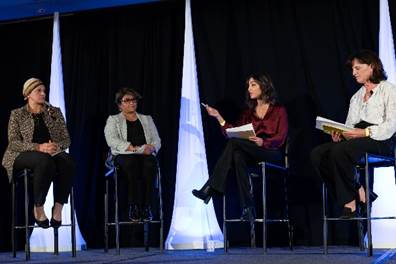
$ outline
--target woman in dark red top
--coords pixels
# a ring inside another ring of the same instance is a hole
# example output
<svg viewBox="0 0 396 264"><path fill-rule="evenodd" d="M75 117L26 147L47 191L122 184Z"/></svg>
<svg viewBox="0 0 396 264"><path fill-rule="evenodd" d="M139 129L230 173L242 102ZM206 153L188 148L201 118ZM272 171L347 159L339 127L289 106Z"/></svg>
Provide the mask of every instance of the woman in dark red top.
<svg viewBox="0 0 396 264"><path fill-rule="evenodd" d="M286 140L288 128L287 114L285 108L277 104L275 91L270 77L266 74L260 75L252 75L248 77L246 82L247 88L247 101L248 109L243 112L240 119L233 125L237 126L252 123L257 136L246 139L230 138L225 149L215 166L212 176L200 190L192 190L193 195L207 203L208 203L214 192L224 193L225 182L231 168L234 168L237 180L240 198L240 204L243 209L241 218L247 220L254 218L254 203L249 191L249 181L247 173L247 165L253 163L264 161L276 163L281 161L282 155L280 149ZM206 106L208 114L216 118L221 126L224 133L226 129L233 126L225 121L219 112L214 107Z"/></svg>

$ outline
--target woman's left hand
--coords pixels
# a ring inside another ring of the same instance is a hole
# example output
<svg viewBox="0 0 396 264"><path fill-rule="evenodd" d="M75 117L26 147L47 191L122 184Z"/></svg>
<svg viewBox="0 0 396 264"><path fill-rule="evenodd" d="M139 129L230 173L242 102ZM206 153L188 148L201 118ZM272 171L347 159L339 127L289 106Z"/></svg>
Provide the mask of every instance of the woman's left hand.
<svg viewBox="0 0 396 264"><path fill-rule="evenodd" d="M349 131L341 133L346 139L350 139L357 138L366 137L366 134L365 129L356 128Z"/></svg>
<svg viewBox="0 0 396 264"><path fill-rule="evenodd" d="M249 140L255 143L256 145L261 147L263 144L263 139L259 137L255 137L251 136L253 137L249 137Z"/></svg>
<svg viewBox="0 0 396 264"><path fill-rule="evenodd" d="M145 144L144 147L144 149L143 154L146 155L150 155L155 151L155 147L153 145L149 144Z"/></svg>

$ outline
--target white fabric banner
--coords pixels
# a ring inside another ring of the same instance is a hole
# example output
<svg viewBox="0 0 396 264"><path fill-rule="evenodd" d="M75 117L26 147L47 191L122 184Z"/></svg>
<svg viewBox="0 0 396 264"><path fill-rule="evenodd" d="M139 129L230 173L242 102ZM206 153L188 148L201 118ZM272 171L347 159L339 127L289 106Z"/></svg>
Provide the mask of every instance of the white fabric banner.
<svg viewBox="0 0 396 264"><path fill-rule="evenodd" d="M62 59L60 42L59 13L54 14L53 34L52 55L49 100L50 104L60 108L66 121L66 115L64 99L63 77L62 66ZM54 252L54 246L53 229L51 228L47 229L35 228L32 233L30 238L31 250L33 252ZM71 251L71 227L60 227L58 235L59 239L59 251ZM51 184L46 200L44 208L47 216L50 217L52 214L51 210L54 203L53 198L53 186ZM76 247L78 251L86 248L86 244L81 234L77 221L76 216L74 215L76 222ZM64 205L62 212L62 224L71 224L70 213L70 198L68 203Z"/></svg>
<svg viewBox="0 0 396 264"><path fill-rule="evenodd" d="M208 179L208 172L204 138L203 134L200 104L195 58L194 45L192 26L190 0L186 0L185 15L185 35L183 69L181 101L179 128L179 134L175 196L172 220L170 230L164 247L169 250L180 249L188 249L223 248L223 236L217 221L212 201L206 206L202 200L196 198L191 194L192 190L200 188Z"/></svg>

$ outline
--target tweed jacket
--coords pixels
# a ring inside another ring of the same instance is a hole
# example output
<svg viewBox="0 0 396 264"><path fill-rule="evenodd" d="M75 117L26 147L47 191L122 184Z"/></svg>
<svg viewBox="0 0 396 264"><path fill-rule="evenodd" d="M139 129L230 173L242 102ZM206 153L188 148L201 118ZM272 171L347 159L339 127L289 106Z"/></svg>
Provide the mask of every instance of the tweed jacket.
<svg viewBox="0 0 396 264"><path fill-rule="evenodd" d="M107 143L110 148L113 155L124 154L142 154L144 150L142 147L137 149L136 151L127 151L127 149L130 144L127 140L127 127L126 120L122 112L116 115L112 115L108 117L104 131L105 136ZM151 116L137 113L137 117L140 121L142 125L147 145L148 144L152 144L155 148L156 152L158 152L161 146L161 141L156 127Z"/></svg>
<svg viewBox="0 0 396 264"><path fill-rule="evenodd" d="M11 113L8 126L8 145L3 157L2 164L6 169L8 174L9 179L11 182L12 177L14 161L20 153L28 151L35 151L38 144L32 142L34 130L34 120L32 115L28 110L28 105L26 104L25 106L12 110ZM60 109L49 105L43 113L43 119L49 131L52 142L57 143L61 150L66 150L70 144L70 139L64 118Z"/></svg>

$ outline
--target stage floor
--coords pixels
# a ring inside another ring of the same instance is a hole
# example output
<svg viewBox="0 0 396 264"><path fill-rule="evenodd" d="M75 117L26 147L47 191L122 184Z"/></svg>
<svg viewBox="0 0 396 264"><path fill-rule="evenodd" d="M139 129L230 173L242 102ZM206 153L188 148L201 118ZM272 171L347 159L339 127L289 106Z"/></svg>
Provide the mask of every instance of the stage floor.
<svg viewBox="0 0 396 264"><path fill-rule="evenodd" d="M285 248L269 248L267 255L262 255L262 249L258 248L254 249L248 248L231 248L229 253L225 254L223 249L218 249L214 252L207 252L203 250L165 251L161 254L157 248L152 249L148 252L144 252L144 248L125 248L121 249L121 254L118 256L113 248L107 254L102 250L97 249L77 252L77 258L72 258L70 252L60 253L59 257L49 253L31 253L31 260L29 263L115 263L174 263L180 264L187 263L193 264L208 263L219 264L262 263L269 264L282 263L295 264L299 263L304 264L316 263L325 264L346 264L357 263L361 264L370 263L380 264L387 263L392 263L396 264L396 249L386 250L374 250L374 257L367 257L366 252L354 247L341 247L329 247L329 255L323 255L320 247L298 247L291 251ZM15 259L11 257L11 252L5 252L0 254L0 263L21 263L25 261L25 256L23 251L19 251Z"/></svg>

